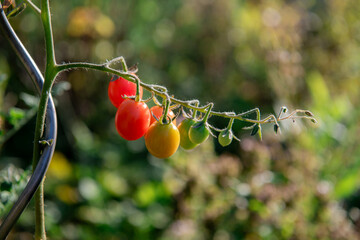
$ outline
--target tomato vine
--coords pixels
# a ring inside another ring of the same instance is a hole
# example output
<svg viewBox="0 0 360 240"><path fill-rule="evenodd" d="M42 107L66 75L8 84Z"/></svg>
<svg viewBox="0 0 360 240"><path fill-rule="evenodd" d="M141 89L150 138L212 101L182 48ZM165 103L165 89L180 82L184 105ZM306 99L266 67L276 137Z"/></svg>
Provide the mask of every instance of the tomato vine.
<svg viewBox="0 0 360 240"><path fill-rule="evenodd" d="M238 139L231 131L232 124L235 120L247 122L253 124L246 129L251 129L251 135L259 134L261 139L262 131L261 124L273 123L276 134L280 128L279 122L288 119L298 119L296 118L308 119L315 123L316 120L310 111L298 109L288 113L286 107L282 107L278 115L271 114L262 119L259 108L255 108L242 113L213 111L213 102L202 106L198 100L182 100L170 95L168 89L164 86L153 84L148 84L143 81L136 75L137 67L128 68L124 57L117 57L111 60L101 64L88 63L84 62L76 62L57 64L55 55L53 35L51 23L51 17L49 0L41 0L41 7L39 8L29 0L24 1L40 16L44 30L46 53L46 60L43 84L38 107L34 141L33 156L33 162L34 174L37 166L42 155L41 147L45 144L54 145L57 139L44 139L45 120L48 105L52 106L51 94L51 90L55 80L59 73L75 69L92 69L115 75L123 78L128 81L136 84L135 100L128 100L123 102L134 104L142 103L140 93L142 88L150 92L155 103L157 103L157 97L163 98L163 114L159 120L150 126L151 132L147 132L146 126L136 137L137 138L147 134L145 138L150 151L159 157L166 157L170 156L179 144L186 149L192 148L206 139L212 130L219 132L221 137L219 140L221 145L226 145L230 143L232 139ZM43 188L43 183L34 187L40 186L35 196L35 211L36 215L35 232L35 239L46 239L45 228ZM192 112L191 117L186 115L189 120L186 120L186 125L180 125L179 130L174 128L174 124L167 119L169 109L174 106L180 107ZM165 133L171 133L170 138L176 139L175 144L171 145L171 151L167 152L162 149L158 149L158 137L152 135L153 132L160 134L165 139L169 138ZM211 116L217 116L229 119L229 125L224 129L219 129L211 125L206 121ZM8 12L8 17L14 16L23 10L24 5L14 7L13 12ZM7 224L5 229L1 227L0 236L6 236L13 225ZM2 24L7 24L5 20L4 10L0 2L0 8L3 20ZM123 66L121 70L111 67L118 62ZM13 45L13 40L7 37L14 48L18 47L24 49L24 46ZM198 112L203 113L204 117L201 120L196 118ZM145 123L150 121L151 115L147 114ZM248 117L249 115L256 113L256 119ZM53 152L51 152L48 157L51 159ZM185 136L182 143L181 136ZM9 26L3 26L3 28L9 28ZM56 134L52 134L53 137L56 138ZM4 31L6 37L8 33ZM32 63L36 68L36 64L32 62Z"/></svg>

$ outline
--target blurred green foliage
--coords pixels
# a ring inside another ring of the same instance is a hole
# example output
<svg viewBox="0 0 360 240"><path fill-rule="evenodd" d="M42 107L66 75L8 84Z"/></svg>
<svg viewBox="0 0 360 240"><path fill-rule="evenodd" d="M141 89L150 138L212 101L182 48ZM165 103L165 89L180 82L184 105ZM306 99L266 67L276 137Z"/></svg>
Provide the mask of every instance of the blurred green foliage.
<svg viewBox="0 0 360 240"><path fill-rule="evenodd" d="M59 62L80 61L100 62L122 55L130 65L139 63L139 76L145 82L165 85L173 94L182 99L198 98L204 103L211 101L215 102L215 110L241 112L256 107L267 113L277 112L283 104L290 109L299 108L312 110L319 122L316 126L301 121L280 123L282 134L274 136L271 125L264 126L263 142L250 136L250 132L241 130L244 124L234 122L234 133L243 140L222 148L213 138L189 153L180 149L172 158L164 160L155 159L146 151L143 139L127 143L117 135L114 125L115 110L107 98L107 84L111 77L102 73L86 71L73 71L60 75L54 87L59 123L59 135L56 151L46 179L46 218L47 232L50 239L212 239L216 240L249 239L357 239L360 231L360 147L359 97L360 85L360 5L358 1L344 0L323 1L305 0L286 1L194 0L179 1L131 0L80 1L51 1L56 53ZM5 40L0 37L0 120L1 134L7 134L33 108L35 91L28 76ZM21 189L28 173L18 169L28 169L31 163L33 130L35 125L33 118L2 146L0 158L1 176L1 215L5 214ZM44 48L41 22L31 9L27 9L10 21L22 41L42 69L44 62ZM33 225L33 209L30 205L20 219L9 239L32 239ZM22 180L10 181L6 175L7 169L18 173ZM208 121L219 127L226 127L227 121L214 117ZM9 191L12 197L5 202L4 197Z"/></svg>

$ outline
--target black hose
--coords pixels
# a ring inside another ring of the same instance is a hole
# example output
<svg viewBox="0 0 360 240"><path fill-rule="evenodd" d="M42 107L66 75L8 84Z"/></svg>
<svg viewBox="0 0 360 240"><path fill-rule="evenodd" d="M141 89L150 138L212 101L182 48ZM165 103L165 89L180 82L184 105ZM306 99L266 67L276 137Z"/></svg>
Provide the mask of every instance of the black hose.
<svg viewBox="0 0 360 240"><path fill-rule="evenodd" d="M16 222L34 195L45 175L53 155L56 143L57 133L57 120L55 106L50 94L46 112L46 126L44 135L44 139L48 140L53 139L52 144L45 146L39 161L28 183L16 202L0 226L0 240L5 239ZM9 23L0 3L0 28L5 38L7 39L19 58L22 62L34 83L39 93L40 93L44 83L44 79L38 67L17 36Z"/></svg>

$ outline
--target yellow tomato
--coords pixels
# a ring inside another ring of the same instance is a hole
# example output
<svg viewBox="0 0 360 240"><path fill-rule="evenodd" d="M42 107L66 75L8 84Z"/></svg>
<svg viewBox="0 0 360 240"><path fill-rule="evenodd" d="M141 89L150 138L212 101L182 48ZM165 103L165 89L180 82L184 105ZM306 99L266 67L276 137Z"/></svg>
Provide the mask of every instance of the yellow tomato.
<svg viewBox="0 0 360 240"><path fill-rule="evenodd" d="M159 122L154 122L149 128L147 132L144 137L145 139L145 144L149 152L154 156L158 158L167 158L174 154L177 150L179 146L180 142L180 135L178 130L173 123L166 124L162 124Z"/></svg>

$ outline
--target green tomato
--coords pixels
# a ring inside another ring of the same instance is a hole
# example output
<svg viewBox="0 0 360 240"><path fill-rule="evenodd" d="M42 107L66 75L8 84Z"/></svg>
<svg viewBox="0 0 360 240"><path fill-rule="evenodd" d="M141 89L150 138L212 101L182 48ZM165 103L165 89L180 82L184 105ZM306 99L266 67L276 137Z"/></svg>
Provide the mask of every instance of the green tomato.
<svg viewBox="0 0 360 240"><path fill-rule="evenodd" d="M199 144L205 141L209 136L209 131L206 125L206 123L201 121L191 126L189 130L189 137L192 142L196 144Z"/></svg>
<svg viewBox="0 0 360 240"><path fill-rule="evenodd" d="M196 123L195 120L191 119L185 119L178 125L178 129L180 133L180 145L183 149L188 150L195 148L198 145L194 143L189 139L189 130L192 125Z"/></svg>
<svg viewBox="0 0 360 240"><path fill-rule="evenodd" d="M233 134L231 130L227 129L226 129L221 132L220 133L218 137L218 141L220 145L224 147L229 145L232 141L233 137Z"/></svg>

